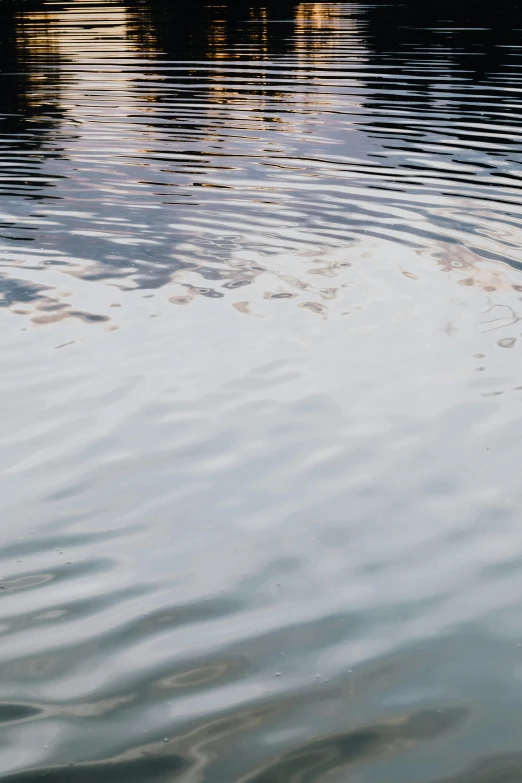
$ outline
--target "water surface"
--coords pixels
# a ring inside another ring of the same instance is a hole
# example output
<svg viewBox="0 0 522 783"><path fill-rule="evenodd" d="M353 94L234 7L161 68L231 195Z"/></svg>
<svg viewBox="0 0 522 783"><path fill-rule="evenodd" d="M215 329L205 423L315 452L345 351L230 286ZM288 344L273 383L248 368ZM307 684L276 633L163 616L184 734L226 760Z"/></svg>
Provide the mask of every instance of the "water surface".
<svg viewBox="0 0 522 783"><path fill-rule="evenodd" d="M522 13L502 2L482 11L468 3L220 3L114 2L2 2L0 38L0 287L2 532L0 546L0 779L8 781L195 783L514 783L522 778L522 554L520 456L522 433L522 179Z"/></svg>

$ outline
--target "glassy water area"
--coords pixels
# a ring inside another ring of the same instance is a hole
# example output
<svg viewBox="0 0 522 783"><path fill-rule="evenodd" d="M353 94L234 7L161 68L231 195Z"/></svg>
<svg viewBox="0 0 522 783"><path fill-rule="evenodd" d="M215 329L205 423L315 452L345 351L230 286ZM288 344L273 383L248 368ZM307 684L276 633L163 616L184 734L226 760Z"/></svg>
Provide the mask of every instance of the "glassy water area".
<svg viewBox="0 0 522 783"><path fill-rule="evenodd" d="M0 777L3 781L96 783L518 783L522 778L522 182L522 12L513 3L424 2L374 3L103 1L2 1L0 14L0 316L1 322Z"/></svg>

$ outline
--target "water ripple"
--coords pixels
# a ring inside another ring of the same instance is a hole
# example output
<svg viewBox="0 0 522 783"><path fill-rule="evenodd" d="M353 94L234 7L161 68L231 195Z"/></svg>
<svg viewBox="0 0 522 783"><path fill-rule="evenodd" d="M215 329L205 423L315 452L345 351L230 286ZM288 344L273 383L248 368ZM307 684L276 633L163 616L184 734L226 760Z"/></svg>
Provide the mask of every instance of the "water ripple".
<svg viewBox="0 0 522 783"><path fill-rule="evenodd" d="M522 549L519 527L522 375L517 359L522 337L521 56L518 10L437 3L194 2L182 9L161 0L27 0L16 5L4 0L0 36L0 311L2 326L0 463L4 528L0 543L0 779L7 781L231 781L236 783L370 781L433 783L489 783L519 779Z"/></svg>

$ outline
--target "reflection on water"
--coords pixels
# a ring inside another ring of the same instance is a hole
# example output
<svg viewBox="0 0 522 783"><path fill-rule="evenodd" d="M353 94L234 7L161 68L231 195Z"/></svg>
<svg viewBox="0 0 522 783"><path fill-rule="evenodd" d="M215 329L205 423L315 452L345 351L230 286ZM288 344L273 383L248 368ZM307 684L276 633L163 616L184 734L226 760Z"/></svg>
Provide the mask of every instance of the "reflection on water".
<svg viewBox="0 0 522 783"><path fill-rule="evenodd" d="M511 783L520 779L522 541L519 530L522 375L518 358L522 337L521 22L518 9L437 3L192 2L182 9L162 0L90 0L5 2L0 33L0 280L3 422L0 431L4 531L0 551L0 775L4 780L113 781L300 783L353 780L357 783Z"/></svg>

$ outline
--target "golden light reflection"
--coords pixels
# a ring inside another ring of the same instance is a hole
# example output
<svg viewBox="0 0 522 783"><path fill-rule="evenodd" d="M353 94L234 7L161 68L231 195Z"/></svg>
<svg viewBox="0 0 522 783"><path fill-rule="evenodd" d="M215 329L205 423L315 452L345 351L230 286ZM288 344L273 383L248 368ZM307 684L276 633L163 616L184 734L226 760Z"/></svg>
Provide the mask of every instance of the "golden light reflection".
<svg viewBox="0 0 522 783"><path fill-rule="evenodd" d="M340 14L335 4L327 3L302 3L297 8L295 14L295 47L297 54L306 54L313 60L317 54L324 65L329 63L331 55L335 54L335 63L340 64L355 60L361 55L366 58L367 50L356 13L352 15L346 13ZM340 39L345 42L341 51L339 45Z"/></svg>
<svg viewBox="0 0 522 783"><path fill-rule="evenodd" d="M315 29L320 29L326 25L330 25L332 21L339 18L339 14L335 12L331 5L317 2L306 2L300 4L296 10L296 21L311 23Z"/></svg>

